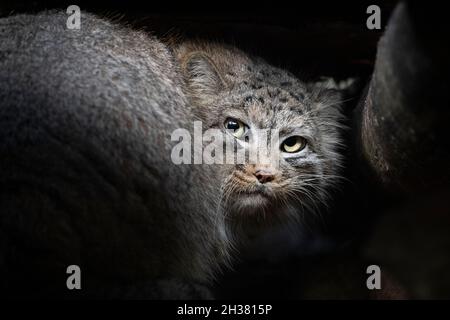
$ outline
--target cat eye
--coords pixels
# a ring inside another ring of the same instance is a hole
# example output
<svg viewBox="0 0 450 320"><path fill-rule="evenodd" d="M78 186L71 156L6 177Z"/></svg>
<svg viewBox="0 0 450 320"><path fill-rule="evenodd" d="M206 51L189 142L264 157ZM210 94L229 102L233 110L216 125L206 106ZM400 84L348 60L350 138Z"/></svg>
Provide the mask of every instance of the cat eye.
<svg viewBox="0 0 450 320"><path fill-rule="evenodd" d="M230 132L234 137L239 138L243 137L246 132L247 132L248 126L247 126L242 122L236 119L232 118L227 118L224 124L225 128L225 129L230 130Z"/></svg>
<svg viewBox="0 0 450 320"><path fill-rule="evenodd" d="M297 136L293 136L288 138L282 143L281 148L282 151L288 153L295 153L301 151L306 145L306 141L303 137Z"/></svg>

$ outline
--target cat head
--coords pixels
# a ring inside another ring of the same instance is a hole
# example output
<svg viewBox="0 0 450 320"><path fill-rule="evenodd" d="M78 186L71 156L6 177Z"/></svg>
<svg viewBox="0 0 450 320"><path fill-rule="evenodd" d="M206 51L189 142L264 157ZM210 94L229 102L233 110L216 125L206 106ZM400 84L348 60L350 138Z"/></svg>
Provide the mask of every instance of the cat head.
<svg viewBox="0 0 450 320"><path fill-rule="evenodd" d="M203 129L215 128L222 131L227 141L234 140L233 152L237 153L244 150L247 154L244 161L221 165L222 188L221 203L231 220L239 223L261 221L286 220L288 217L298 220L302 212L310 212L316 210L321 204L326 203L330 188L338 181L338 170L341 165L341 139L342 119L340 111L340 96L338 92L314 85L307 85L288 72L267 64L264 60L247 55L235 48L212 44L187 43L179 48L178 53L186 83L186 90L194 108L194 112L203 124ZM257 151L258 157L251 160L250 151Z"/></svg>

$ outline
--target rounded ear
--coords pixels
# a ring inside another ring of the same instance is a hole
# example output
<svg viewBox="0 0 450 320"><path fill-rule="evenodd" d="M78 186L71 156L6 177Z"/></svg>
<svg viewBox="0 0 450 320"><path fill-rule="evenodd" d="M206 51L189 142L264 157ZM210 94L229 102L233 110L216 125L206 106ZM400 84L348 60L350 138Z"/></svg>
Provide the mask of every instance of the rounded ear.
<svg viewBox="0 0 450 320"><path fill-rule="evenodd" d="M311 82L308 84L314 86L319 86L325 89L329 89L342 90L340 91L347 90L351 90L356 84L357 86L358 79L354 78L349 78L342 80L338 81L331 77L320 77L319 81Z"/></svg>
<svg viewBox="0 0 450 320"><path fill-rule="evenodd" d="M310 91L313 92L313 95L318 102L317 106L320 110L332 112L333 113L337 110L341 110L341 112L347 112L351 106L343 103L346 101L353 100L360 88L361 82L356 78L348 78L343 80L337 81L335 79L328 77L321 77L318 81L310 82L307 85Z"/></svg>
<svg viewBox="0 0 450 320"><path fill-rule="evenodd" d="M216 65L214 63L204 52L192 52L186 59L183 67L188 83L189 87L194 95L214 95L224 88L225 84Z"/></svg>
<svg viewBox="0 0 450 320"><path fill-rule="evenodd" d="M317 81L308 83L309 86L318 90L321 90L330 94L331 95L335 95L341 97L350 96L356 94L360 86L359 79L355 78L348 78L343 80L337 81L330 77L322 77Z"/></svg>

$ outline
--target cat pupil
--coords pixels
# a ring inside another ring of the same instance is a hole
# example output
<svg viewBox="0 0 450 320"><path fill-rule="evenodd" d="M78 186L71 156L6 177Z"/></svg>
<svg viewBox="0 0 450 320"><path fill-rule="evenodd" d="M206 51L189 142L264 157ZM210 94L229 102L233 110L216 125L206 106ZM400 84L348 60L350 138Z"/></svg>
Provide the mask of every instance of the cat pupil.
<svg viewBox="0 0 450 320"><path fill-rule="evenodd" d="M235 131L239 129L239 125L236 121L230 120L229 122L228 120L227 129L233 130Z"/></svg>
<svg viewBox="0 0 450 320"><path fill-rule="evenodd" d="M290 147L294 146L297 142L297 139L295 137L291 137L291 138L286 139L284 143L289 147Z"/></svg>

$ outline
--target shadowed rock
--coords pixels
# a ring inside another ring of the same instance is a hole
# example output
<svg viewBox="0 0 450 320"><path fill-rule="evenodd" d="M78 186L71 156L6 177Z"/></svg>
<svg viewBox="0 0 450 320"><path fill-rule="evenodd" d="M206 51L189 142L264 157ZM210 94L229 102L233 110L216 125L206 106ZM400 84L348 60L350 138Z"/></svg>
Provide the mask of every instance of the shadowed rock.
<svg viewBox="0 0 450 320"><path fill-rule="evenodd" d="M450 180L449 152L448 123L450 119L449 98L449 45L445 35L448 28L436 13L438 8L424 9L401 2L393 13L384 34L379 43L374 73L366 96L357 110L358 142L363 162L370 170L383 187L393 193L407 193L426 190L448 185Z"/></svg>

